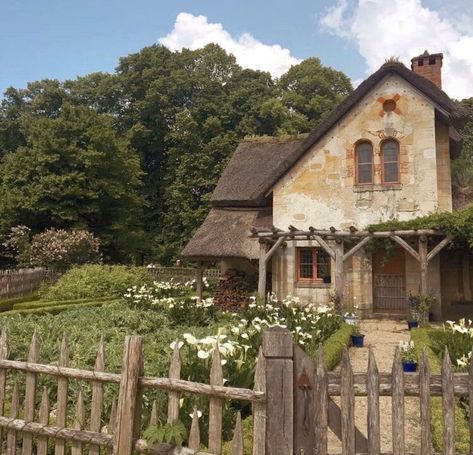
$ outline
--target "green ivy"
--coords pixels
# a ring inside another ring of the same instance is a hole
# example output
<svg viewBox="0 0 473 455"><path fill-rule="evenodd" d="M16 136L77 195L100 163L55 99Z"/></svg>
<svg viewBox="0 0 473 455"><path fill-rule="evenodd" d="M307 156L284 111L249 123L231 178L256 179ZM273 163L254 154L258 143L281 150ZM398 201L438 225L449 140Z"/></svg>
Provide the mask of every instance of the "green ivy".
<svg viewBox="0 0 473 455"><path fill-rule="evenodd" d="M422 229L437 229L443 234L452 236L459 242L463 242L470 247L473 247L473 205L462 210L453 212L443 212L432 214L407 221L392 220L382 223L372 225L368 227L369 230L378 231L403 230Z"/></svg>

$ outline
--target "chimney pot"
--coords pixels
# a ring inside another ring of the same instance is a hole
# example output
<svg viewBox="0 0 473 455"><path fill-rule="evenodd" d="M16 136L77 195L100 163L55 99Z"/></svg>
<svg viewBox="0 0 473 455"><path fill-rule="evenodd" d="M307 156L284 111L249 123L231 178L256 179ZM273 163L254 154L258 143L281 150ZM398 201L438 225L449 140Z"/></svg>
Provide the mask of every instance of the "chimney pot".
<svg viewBox="0 0 473 455"><path fill-rule="evenodd" d="M423 54L418 56L411 59L411 69L416 73L428 79L435 84L440 88L442 87L441 72L443 57L443 53L431 54L426 50L425 50Z"/></svg>

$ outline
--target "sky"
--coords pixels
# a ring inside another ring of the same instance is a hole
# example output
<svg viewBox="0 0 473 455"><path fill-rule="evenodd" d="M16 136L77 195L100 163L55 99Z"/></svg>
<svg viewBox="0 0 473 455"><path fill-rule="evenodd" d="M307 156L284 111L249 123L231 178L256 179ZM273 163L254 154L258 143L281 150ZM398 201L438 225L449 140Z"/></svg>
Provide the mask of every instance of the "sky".
<svg viewBox="0 0 473 455"><path fill-rule="evenodd" d="M208 0L0 0L0 94L9 86L24 88L28 82L46 78L71 79L97 71L113 72L121 57L138 51L145 46L160 43L174 50L199 48L210 42L216 42L233 54L241 66L268 71L277 77L305 58L317 56L324 64L345 72L356 85L379 67L390 56L398 57L408 66L412 57L428 49L431 53L444 52L444 90L451 96L460 99L473 96L473 0Z"/></svg>

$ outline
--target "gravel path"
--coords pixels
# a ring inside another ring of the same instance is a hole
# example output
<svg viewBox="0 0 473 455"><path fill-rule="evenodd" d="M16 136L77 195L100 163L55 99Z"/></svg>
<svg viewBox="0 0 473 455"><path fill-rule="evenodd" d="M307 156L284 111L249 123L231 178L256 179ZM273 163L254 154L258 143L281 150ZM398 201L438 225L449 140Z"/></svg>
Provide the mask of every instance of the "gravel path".
<svg viewBox="0 0 473 455"><path fill-rule="evenodd" d="M405 322L382 320L367 320L361 322L361 330L365 335L364 348L350 348L349 352L352 366L354 372L366 372L368 363L368 351L369 345L373 349L379 372L391 372L395 350L401 340L407 341L411 338ZM405 402L405 439L406 451L418 453L420 436L419 417L419 402L417 397L406 397ZM380 397L381 452L392 452L391 424L391 397ZM366 437L367 433L367 405L365 397L356 397L355 402L355 416L356 426ZM330 430L329 435L329 453L341 453L341 442ZM335 401L339 404L338 396Z"/></svg>

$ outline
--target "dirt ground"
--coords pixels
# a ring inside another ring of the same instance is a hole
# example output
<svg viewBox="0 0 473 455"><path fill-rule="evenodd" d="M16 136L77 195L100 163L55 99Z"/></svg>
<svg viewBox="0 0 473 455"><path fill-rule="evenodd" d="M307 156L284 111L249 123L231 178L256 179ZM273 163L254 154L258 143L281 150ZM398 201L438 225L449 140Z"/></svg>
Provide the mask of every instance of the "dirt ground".
<svg viewBox="0 0 473 455"><path fill-rule="evenodd" d="M361 329L365 336L364 348L350 348L349 352L352 366L354 372L366 372L368 363L368 352L369 346L373 349L379 372L391 372L395 350L401 340L408 341L410 337L406 322L382 320L367 320L361 322ZM420 445L419 408L419 401L417 397L405 397L405 439L406 451L418 453ZM381 452L392 452L391 418L391 397L380 397ZM355 413L356 427L367 437L367 405L365 397L356 397L355 402ZM341 443L334 433L329 432L329 453L341 453ZM335 400L339 405L339 398Z"/></svg>

